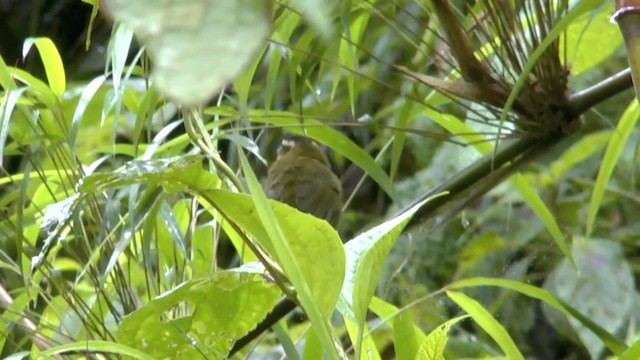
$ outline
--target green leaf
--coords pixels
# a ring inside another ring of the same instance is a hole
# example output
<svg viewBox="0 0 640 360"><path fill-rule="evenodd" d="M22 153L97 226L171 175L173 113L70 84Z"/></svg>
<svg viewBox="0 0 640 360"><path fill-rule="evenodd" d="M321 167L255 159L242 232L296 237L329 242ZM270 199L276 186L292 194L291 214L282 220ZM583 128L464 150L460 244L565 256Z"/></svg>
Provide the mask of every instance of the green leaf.
<svg viewBox="0 0 640 360"><path fill-rule="evenodd" d="M614 11L614 3L609 3L596 11L589 12L581 16L574 22L569 25L566 31L563 35L565 41L561 40L559 42L560 48L559 53L563 55L566 43L566 56L571 69L572 76L577 76L594 68L598 65L612 56L624 43L622 35L618 27L612 25L611 20L611 15ZM598 48L598 52L593 50Z"/></svg>
<svg viewBox="0 0 640 360"><path fill-rule="evenodd" d="M367 310L375 291L383 266L392 247L413 214L429 200L425 200L406 211L391 219L359 235L345 245L347 257L347 272L344 286L341 293L343 303L340 310L345 316L360 324L364 324Z"/></svg>
<svg viewBox="0 0 640 360"><path fill-rule="evenodd" d="M576 268L575 262L565 238L565 237L552 213L544 203L529 180L518 172L513 179L512 182L526 202L528 206L532 209L545 226L564 255L565 255Z"/></svg>
<svg viewBox="0 0 640 360"><path fill-rule="evenodd" d="M332 331L329 320L335 306L344 276L344 254L339 237L335 231L326 221L304 214L285 204L270 206L276 202L267 199L263 190L240 147L236 146L252 197L244 196L247 201L243 204L249 209L238 217L233 217L224 211L224 207L229 206L228 201L217 202L217 206L227 218L237 221L249 218L254 213L253 222L264 227L264 234L254 235L270 252L284 271L297 293L297 298L311 321L328 356L332 359L338 359L341 349L338 339ZM279 213L277 207L285 210ZM271 275L278 276L273 271Z"/></svg>
<svg viewBox="0 0 640 360"><path fill-rule="evenodd" d="M408 324L404 321L399 322L401 323L395 323L395 318L399 316L404 312L409 310L407 309L400 309L393 305L377 297L373 297L369 309L374 313L381 319L386 322L393 321L394 333L396 330L396 326L404 327ZM426 336L422 330L414 322L411 333L415 336L417 345L421 343L426 339ZM410 331L405 329L400 330L403 331Z"/></svg>
<svg viewBox="0 0 640 360"><path fill-rule="evenodd" d="M492 286L499 287L516 291L531 298L540 300L569 316L573 317L598 336L598 337L610 351L617 355L626 350L627 346L622 342L618 340L608 332L597 324L566 303L558 299L544 289L524 283L512 280L478 277L460 280L450 285L448 289L460 289L470 287Z"/></svg>
<svg viewBox="0 0 640 360"><path fill-rule="evenodd" d="M271 0L246 0L226 1L204 0L185 0L177 2L158 2L151 0L141 0L133 2L124 0L105 0L102 5L115 19L130 26L138 38L146 47L148 53L154 64L153 74L155 84L164 95L184 105L195 106L206 102L240 74L254 59L254 55L264 44L270 32L271 22Z"/></svg>
<svg viewBox="0 0 640 360"><path fill-rule="evenodd" d="M565 176L568 172L576 166L592 156L603 148L610 139L612 131L610 130L605 130L590 134L583 137L575 143L558 158L551 163L550 168L551 175L554 180L558 180Z"/></svg>
<svg viewBox="0 0 640 360"><path fill-rule="evenodd" d="M329 317L334 310L343 282L345 270L345 256L341 240L335 230L325 221L308 214L303 213L294 208L282 203L272 200L268 200L268 204L276 217L282 230L286 235L287 243L276 245L276 241L284 242L284 239L274 239L270 237L255 208L254 201L251 196L223 190L210 190L205 195L212 200L223 214L256 239L282 268L290 280L294 270L286 265L279 256L275 246L286 246L298 262L299 275L303 277L323 315Z"/></svg>
<svg viewBox="0 0 640 360"><path fill-rule="evenodd" d="M162 159L129 161L125 166L115 171L106 173L96 173L84 178L80 186L80 192L97 193L113 188L121 187L140 183L161 185L167 192L190 191L202 191L219 187L220 181L215 175L205 171L202 167L202 157L195 155L182 156Z"/></svg>
<svg viewBox="0 0 640 360"><path fill-rule="evenodd" d="M20 98L27 88L20 88L11 90L4 94L0 108L0 167L2 167L5 158L4 153L6 148L6 144L9 132L9 127L13 112Z"/></svg>
<svg viewBox="0 0 640 360"><path fill-rule="evenodd" d="M640 340L639 340L637 341L636 341L630 346L628 350L624 351L623 353L619 355L618 360L635 360L640 358Z"/></svg>
<svg viewBox="0 0 640 360"><path fill-rule="evenodd" d="M53 358L57 355L64 355L68 353L69 356L82 352L103 353L108 353L121 355L128 358L143 360L152 360L157 358L149 355L149 351L136 349L119 343L106 341L94 340L84 340L76 342L52 347L39 353L38 359L44 359Z"/></svg>
<svg viewBox="0 0 640 360"><path fill-rule="evenodd" d="M393 319L393 328L394 346L396 358L400 360L407 359L414 359L418 351L419 343L416 334L416 326L410 311L402 311Z"/></svg>
<svg viewBox="0 0 640 360"><path fill-rule="evenodd" d="M373 337L369 336L360 339L359 343L362 344L357 348L362 348L362 351L356 349L356 355L352 358L363 360L380 360L381 356ZM355 339L360 337L364 333L368 333L368 327L365 323L365 326L361 327L353 321L347 318L344 319L344 320L347 331L351 339ZM361 354L358 357L358 351Z"/></svg>
<svg viewBox="0 0 640 360"><path fill-rule="evenodd" d="M447 291L447 295L452 300L473 318L475 322L493 338L509 360L524 360L524 356L520 352L513 340L503 326L479 303L475 300L460 292L452 291Z"/></svg>
<svg viewBox="0 0 640 360"><path fill-rule="evenodd" d="M444 353L448 338L448 333L453 325L470 316L461 316L449 320L429 333L427 337L421 345L418 351L416 359L427 360L445 360Z"/></svg>
<svg viewBox="0 0 640 360"><path fill-rule="evenodd" d="M345 318L350 319L359 326L358 340L354 342L357 355L362 343L362 339L367 310L372 299L376 288L385 262L392 247L413 214L430 199L428 199L419 203L408 210L385 222L357 236L345 245L347 253L347 272L344 286L341 293L341 301L338 308Z"/></svg>
<svg viewBox="0 0 640 360"><path fill-rule="evenodd" d="M61 100L66 88L65 70L59 53L54 43L48 38L41 37L39 38L30 38L26 39L23 48L23 56L25 58L31 48L34 44L38 50L44 66L49 86L60 102Z"/></svg>
<svg viewBox="0 0 640 360"><path fill-rule="evenodd" d="M117 336L118 342L145 352L155 358L198 358L202 357L217 358L228 354L234 342L252 330L268 313L276 305L281 293L276 285L266 281L262 274L234 271L216 272L208 278L190 281L154 299L125 318L120 325Z"/></svg>
<svg viewBox="0 0 640 360"><path fill-rule="evenodd" d="M640 115L640 110L637 100L634 99L629 105L625 111L612 134L605 152L598 174L589 206L586 228L586 238L590 237L592 231L595 224L596 216L602 201L608 183L615 167L626 143L637 122Z"/></svg>

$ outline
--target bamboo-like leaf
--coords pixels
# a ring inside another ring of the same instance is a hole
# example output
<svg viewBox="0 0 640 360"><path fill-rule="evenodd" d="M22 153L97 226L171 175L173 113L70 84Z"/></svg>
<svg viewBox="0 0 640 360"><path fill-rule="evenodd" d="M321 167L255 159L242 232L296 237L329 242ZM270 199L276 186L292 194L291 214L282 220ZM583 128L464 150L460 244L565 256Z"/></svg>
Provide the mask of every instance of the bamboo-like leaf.
<svg viewBox="0 0 640 360"><path fill-rule="evenodd" d="M452 300L473 318L476 323L493 338L509 360L524 360L524 357L517 347L513 340L504 327L477 301L460 292L452 291L447 291L447 295Z"/></svg>
<svg viewBox="0 0 640 360"><path fill-rule="evenodd" d="M569 316L573 317L594 333L605 345L613 354L620 354L627 349L627 346L590 319L583 315L568 304L556 298L547 291L538 287L528 284L512 280L477 277L460 280L454 283L449 286L450 289L461 289L469 287L479 287L486 286L499 287L516 291L531 298L540 300Z"/></svg>
<svg viewBox="0 0 640 360"><path fill-rule="evenodd" d="M616 127L616 131L612 132L598 174L591 199L589 205L586 227L586 237L589 238L593 229L598 211L604 195L605 190L624 147L640 116L640 108L636 99L629 104Z"/></svg>
<svg viewBox="0 0 640 360"><path fill-rule="evenodd" d="M554 240L567 259L571 262L573 266L577 269L574 258L566 241L565 237L560 228L554 216L542 200L532 185L526 177L519 173L518 172L512 182L526 202L529 207L533 210L552 236Z"/></svg>
<svg viewBox="0 0 640 360"><path fill-rule="evenodd" d="M49 86L60 102L66 89L66 83L65 70L59 53L55 45L51 39L42 37L40 38L28 38L25 42L23 48L23 57L25 57L33 45L35 45L39 52L44 66L46 75L48 80Z"/></svg>

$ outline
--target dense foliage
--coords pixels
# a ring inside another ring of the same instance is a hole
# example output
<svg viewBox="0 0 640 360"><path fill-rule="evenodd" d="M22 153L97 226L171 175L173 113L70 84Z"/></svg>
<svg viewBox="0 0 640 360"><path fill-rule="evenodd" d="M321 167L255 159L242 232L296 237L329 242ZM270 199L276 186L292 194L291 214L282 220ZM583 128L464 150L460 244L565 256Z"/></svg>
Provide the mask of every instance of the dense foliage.
<svg viewBox="0 0 640 360"><path fill-rule="evenodd" d="M501 358L516 359L604 358L635 359L640 351L638 305L640 183L637 169L638 133L634 126L640 112L631 89L622 36L610 19L613 3L593 0L363 1L200 1L168 2L110 0L98 1L0 2L0 354L16 358L100 355L139 358L208 358L285 356L289 358L384 358L413 359ZM266 198L261 184L282 134L305 135L324 145L344 188L345 206L338 227ZM302 307L255 338L250 334L285 297Z"/></svg>

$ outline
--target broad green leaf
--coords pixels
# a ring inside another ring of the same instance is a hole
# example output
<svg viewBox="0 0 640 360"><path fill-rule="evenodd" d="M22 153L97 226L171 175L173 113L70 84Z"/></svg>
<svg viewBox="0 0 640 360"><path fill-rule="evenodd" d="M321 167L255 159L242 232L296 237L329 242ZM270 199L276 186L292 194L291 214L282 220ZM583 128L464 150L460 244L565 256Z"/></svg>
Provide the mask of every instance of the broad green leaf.
<svg viewBox="0 0 640 360"><path fill-rule="evenodd" d="M488 286L499 287L516 291L531 298L540 300L569 316L574 318L597 335L609 350L615 354L619 354L623 351L627 349L627 346L597 324L563 301L558 299L546 290L535 286L520 282L511 280L478 277L460 280L450 285L448 289L461 289L469 287L477 287Z"/></svg>
<svg viewBox="0 0 640 360"><path fill-rule="evenodd" d="M123 167L112 172L104 173L96 173L83 179L79 191L91 193L98 193L113 188L121 187L140 183L161 185L167 192L190 191L202 191L219 187L220 179L202 168L202 156L190 155L170 158L151 160L138 160L130 161Z"/></svg>
<svg viewBox="0 0 640 360"><path fill-rule="evenodd" d="M252 330L268 313L275 305L282 293L275 284L266 281L262 274L243 272L229 272L216 272L208 278L190 281L154 299L125 318L120 325L117 336L119 343L144 351L155 358L198 358L204 356L211 358L218 358L228 354L234 342ZM175 310L181 310L180 315L176 315Z"/></svg>
<svg viewBox="0 0 640 360"><path fill-rule="evenodd" d="M282 229L286 234L289 241L286 245L296 258L302 275L310 289L315 301L325 316L329 317L334 310L343 282L345 270L345 256L341 240L335 230L325 221L301 212L294 208L282 203L272 200L267 200L277 218ZM270 239L265 228L257 214L252 197L246 194L241 194L223 190L211 190L206 193L206 197L210 198L219 210L223 214L256 239L281 266L290 279L292 269L287 268L278 256L273 239Z"/></svg>
<svg viewBox="0 0 640 360"><path fill-rule="evenodd" d="M342 305L340 309L344 316L353 320L359 324L364 324L367 310L376 289L383 266L392 247L413 214L429 200L425 200L406 211L391 219L359 235L345 245L347 257L347 272L344 286L341 293Z"/></svg>
<svg viewBox="0 0 640 360"><path fill-rule="evenodd" d="M618 360L635 360L640 358L640 340L636 340L629 348L629 349L622 353L618 358Z"/></svg>
<svg viewBox="0 0 640 360"><path fill-rule="evenodd" d="M593 229L598 211L611 176L626 143L640 116L640 108L635 98L629 105L622 116L616 127L616 131L613 131L603 158L601 167L600 167L591 199L589 205L586 227L586 237L589 238Z"/></svg>
<svg viewBox="0 0 640 360"><path fill-rule="evenodd" d="M602 62L610 58L624 43L622 35L618 27L611 23L611 15L614 11L614 4L610 3L595 11L589 12L581 16L574 22L569 25L564 35L564 41L559 42L560 48L559 53L563 55L566 43L566 54L569 66L574 77L594 68ZM598 52L593 50L598 48Z"/></svg>
<svg viewBox="0 0 640 360"><path fill-rule="evenodd" d="M25 42L23 48L23 57L25 57L34 43L38 50L44 66L49 86L60 102L66 89L65 70L59 53L55 45L52 40L48 38L41 37L39 38L28 38Z"/></svg>
<svg viewBox="0 0 640 360"><path fill-rule="evenodd" d="M367 311L377 286L385 262L392 247L413 214L430 199L428 199L417 204L408 210L385 222L359 235L344 246L347 252L347 273L338 308L345 318L355 322L359 328L357 339L352 338L357 355L361 349Z"/></svg>
<svg viewBox="0 0 640 360"><path fill-rule="evenodd" d="M445 360L444 353L448 338L448 334L451 327L469 316L461 316L449 320L429 333L424 341L419 347L417 355L414 359L427 360Z"/></svg>
<svg viewBox="0 0 640 360"><path fill-rule="evenodd" d="M476 323L493 338L509 360L524 360L524 356L520 352L513 340L503 326L477 301L460 292L452 291L447 291L447 295L452 300L473 318Z"/></svg>
<svg viewBox="0 0 640 360"><path fill-rule="evenodd" d="M616 334L623 330L632 314L635 289L634 275L630 264L624 259L622 246L617 242L592 239L588 240L577 238L571 249L579 269L577 273L565 259L555 268L547 279L545 287L560 299L569 303L577 310L612 334ZM599 358L604 350L604 345L593 332L580 323L578 319L570 318L569 322L584 344L594 358Z"/></svg>
<svg viewBox="0 0 640 360"><path fill-rule="evenodd" d="M133 2L124 0L105 0L102 5L117 20L130 26L138 38L145 46L154 64L153 77L156 85L165 96L184 105L193 106L203 104L241 73L254 59L254 55L264 44L270 32L271 22L271 0L237 0L233 1L195 0L170 1L158 2L150 0L142 0Z"/></svg>
<svg viewBox="0 0 640 360"><path fill-rule="evenodd" d="M237 146L242 168L251 192L251 197L245 196L249 206L248 212L237 217L225 216L233 221L249 218L248 214L254 213L258 215L251 220L264 227L264 235L254 236L267 247L294 286L298 300L308 316L329 358L338 359L342 348L329 323L330 317L334 309L344 277L344 254L338 235L327 222L308 215L304 218L302 213L282 203L280 209L288 209L286 213L278 213L267 198L243 151ZM224 201L216 203L220 210L229 203ZM333 271L333 277L329 280L326 270ZM272 276L279 276L278 272L272 271ZM279 281L280 286L286 286L283 282ZM318 280L318 272L322 277ZM328 268L327 264L335 265Z"/></svg>
<svg viewBox="0 0 640 360"><path fill-rule="evenodd" d="M567 259L575 266L575 262L564 235L557 222L554 216L540 197L535 188L527 178L518 172L512 181L512 182L526 202L542 222L552 236L554 240Z"/></svg>

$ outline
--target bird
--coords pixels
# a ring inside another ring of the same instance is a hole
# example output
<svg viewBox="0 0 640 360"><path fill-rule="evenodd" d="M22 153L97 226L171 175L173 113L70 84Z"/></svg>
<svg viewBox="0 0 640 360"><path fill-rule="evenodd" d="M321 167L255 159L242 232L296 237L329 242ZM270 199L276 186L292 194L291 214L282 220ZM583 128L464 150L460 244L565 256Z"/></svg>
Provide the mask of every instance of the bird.
<svg viewBox="0 0 640 360"><path fill-rule="evenodd" d="M286 136L282 140L277 152L277 157L268 170L266 181L266 193L269 198L285 203L303 212L325 220L335 228L340 220L342 204L342 188L341 181L332 170L328 159L321 147L312 139L301 136Z"/></svg>

